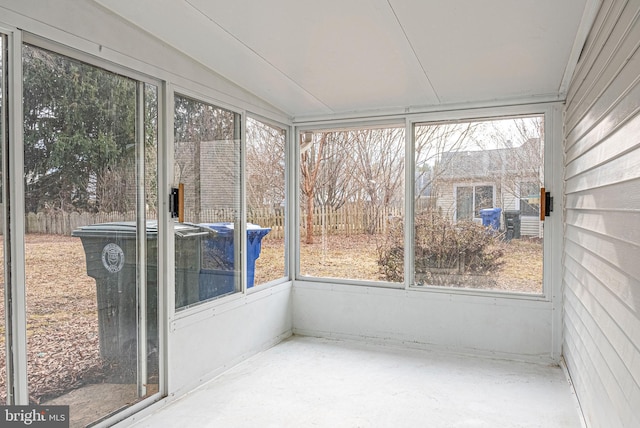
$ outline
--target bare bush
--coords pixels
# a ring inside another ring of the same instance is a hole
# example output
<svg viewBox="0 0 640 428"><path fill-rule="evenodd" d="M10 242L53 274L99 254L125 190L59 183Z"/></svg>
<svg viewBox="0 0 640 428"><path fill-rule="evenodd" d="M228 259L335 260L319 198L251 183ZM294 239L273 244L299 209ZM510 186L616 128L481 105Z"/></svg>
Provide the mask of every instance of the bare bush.
<svg viewBox="0 0 640 428"><path fill-rule="evenodd" d="M415 216L415 238L414 242L416 282L421 283L425 282L439 284L452 282L441 277L451 276L454 281L464 275L483 275L496 270L502 263L503 250L497 235L482 225L469 221L459 221L455 223L435 210L426 210ZM402 281L404 276L404 238L403 233L404 223L398 219L395 223L391 224L383 242L378 247L378 263L385 278L391 281Z"/></svg>

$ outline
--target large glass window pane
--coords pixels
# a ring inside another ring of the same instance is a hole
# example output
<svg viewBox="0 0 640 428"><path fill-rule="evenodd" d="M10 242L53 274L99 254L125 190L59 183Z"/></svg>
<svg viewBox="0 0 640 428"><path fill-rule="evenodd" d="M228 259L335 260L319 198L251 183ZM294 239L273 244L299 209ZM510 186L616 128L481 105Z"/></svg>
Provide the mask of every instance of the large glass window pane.
<svg viewBox="0 0 640 428"><path fill-rule="evenodd" d="M7 393L6 350L5 308L7 303L5 301L5 290L6 286L4 272L4 238L3 234L4 220L4 210L0 209L0 406L7 403ZM0 33L0 183L4 174L4 147L6 147L6 113L5 102L7 98L5 93L6 87L6 72L7 68L5 62L6 36ZM4 206L4 198L1 186L0 189L0 208Z"/></svg>
<svg viewBox="0 0 640 428"><path fill-rule="evenodd" d="M246 171L247 192L248 250L248 286L261 284L285 277L285 164L286 134L284 130L248 117L246 125L247 138Z"/></svg>
<svg viewBox="0 0 640 428"><path fill-rule="evenodd" d="M33 46L25 45L23 49L24 93L24 139L26 259L28 372L29 391L32 403L69 404L72 425L85 425L124 408L156 392L158 388L157 270L156 179L156 88Z"/></svg>
<svg viewBox="0 0 640 428"><path fill-rule="evenodd" d="M175 231L176 308L183 308L200 302L217 298L241 290L241 271L243 250L245 243L241 243L240 234L241 183L240 178L240 125L239 114L176 94L175 104L174 182L181 191L183 203L179 210Z"/></svg>
<svg viewBox="0 0 640 428"><path fill-rule="evenodd" d="M402 282L402 273L396 269L402 259L404 190L404 127L391 126L387 127L352 129L327 129L304 132L300 135L301 145L300 149L301 177L300 272L301 276L339 278L355 280Z"/></svg>
<svg viewBox="0 0 640 428"><path fill-rule="evenodd" d="M540 217L540 190L539 183L533 182L525 182L520 184L519 191L519 208L522 217Z"/></svg>
<svg viewBox="0 0 640 428"><path fill-rule="evenodd" d="M414 262L415 268L413 284L417 286L442 286L487 289L542 294L543 237L543 224L535 214L540 199L536 195L543 184L544 116L530 116L476 121L428 123L416 125L414 129L416 186L419 182L424 191L416 193L415 218Z"/></svg>
<svg viewBox="0 0 640 428"><path fill-rule="evenodd" d="M475 186L474 191L474 218L482 218L481 210L490 208L494 207L494 203L493 186Z"/></svg>
<svg viewBox="0 0 640 428"><path fill-rule="evenodd" d="M473 200L474 191L473 187L458 186L456 193L456 208L457 220L469 220L473 219L474 210L473 207Z"/></svg>

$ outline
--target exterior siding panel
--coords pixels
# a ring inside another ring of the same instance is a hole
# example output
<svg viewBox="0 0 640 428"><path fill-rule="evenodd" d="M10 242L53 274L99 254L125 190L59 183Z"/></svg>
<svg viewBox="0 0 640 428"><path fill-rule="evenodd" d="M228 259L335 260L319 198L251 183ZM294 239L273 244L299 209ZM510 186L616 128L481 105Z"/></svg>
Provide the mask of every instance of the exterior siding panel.
<svg viewBox="0 0 640 428"><path fill-rule="evenodd" d="M640 324L640 192L640 1L605 0L601 6L568 92L565 114L565 236L563 280L565 304L564 317L564 356L589 427L640 427Z"/></svg>
<svg viewBox="0 0 640 428"><path fill-rule="evenodd" d="M541 226L541 222L538 217L531 217L523 216L521 219L521 236L534 237L542 237L543 230Z"/></svg>

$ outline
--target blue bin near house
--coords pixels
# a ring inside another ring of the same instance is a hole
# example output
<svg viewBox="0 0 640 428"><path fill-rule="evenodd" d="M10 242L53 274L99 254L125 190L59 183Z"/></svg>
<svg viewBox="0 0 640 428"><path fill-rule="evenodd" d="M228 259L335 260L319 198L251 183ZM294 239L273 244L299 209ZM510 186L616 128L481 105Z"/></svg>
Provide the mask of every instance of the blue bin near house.
<svg viewBox="0 0 640 428"><path fill-rule="evenodd" d="M210 228L216 231L216 235L206 239L205 244L203 268L200 275L200 299L206 299L235 291L235 282L234 259L235 255L234 242L234 223L228 222L202 223L198 226ZM254 287L255 263L261 252L261 240L272 230L268 228L263 228L258 225L247 223L247 288Z"/></svg>
<svg viewBox="0 0 640 428"><path fill-rule="evenodd" d="M501 208L490 208L488 209L481 209L480 214L482 221L483 226L490 227L497 232L500 228L500 224Z"/></svg>

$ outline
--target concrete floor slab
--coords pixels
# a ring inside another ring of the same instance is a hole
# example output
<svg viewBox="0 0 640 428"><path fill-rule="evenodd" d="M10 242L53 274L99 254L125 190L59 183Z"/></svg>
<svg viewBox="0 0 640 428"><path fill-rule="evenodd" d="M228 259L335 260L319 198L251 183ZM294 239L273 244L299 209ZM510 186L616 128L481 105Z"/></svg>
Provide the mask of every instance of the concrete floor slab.
<svg viewBox="0 0 640 428"><path fill-rule="evenodd" d="M448 354L354 342L294 336L280 344L241 363L187 396L169 405L136 424L136 428L153 427L371 427L509 427L580 428L582 424L576 399L561 367Z"/></svg>

